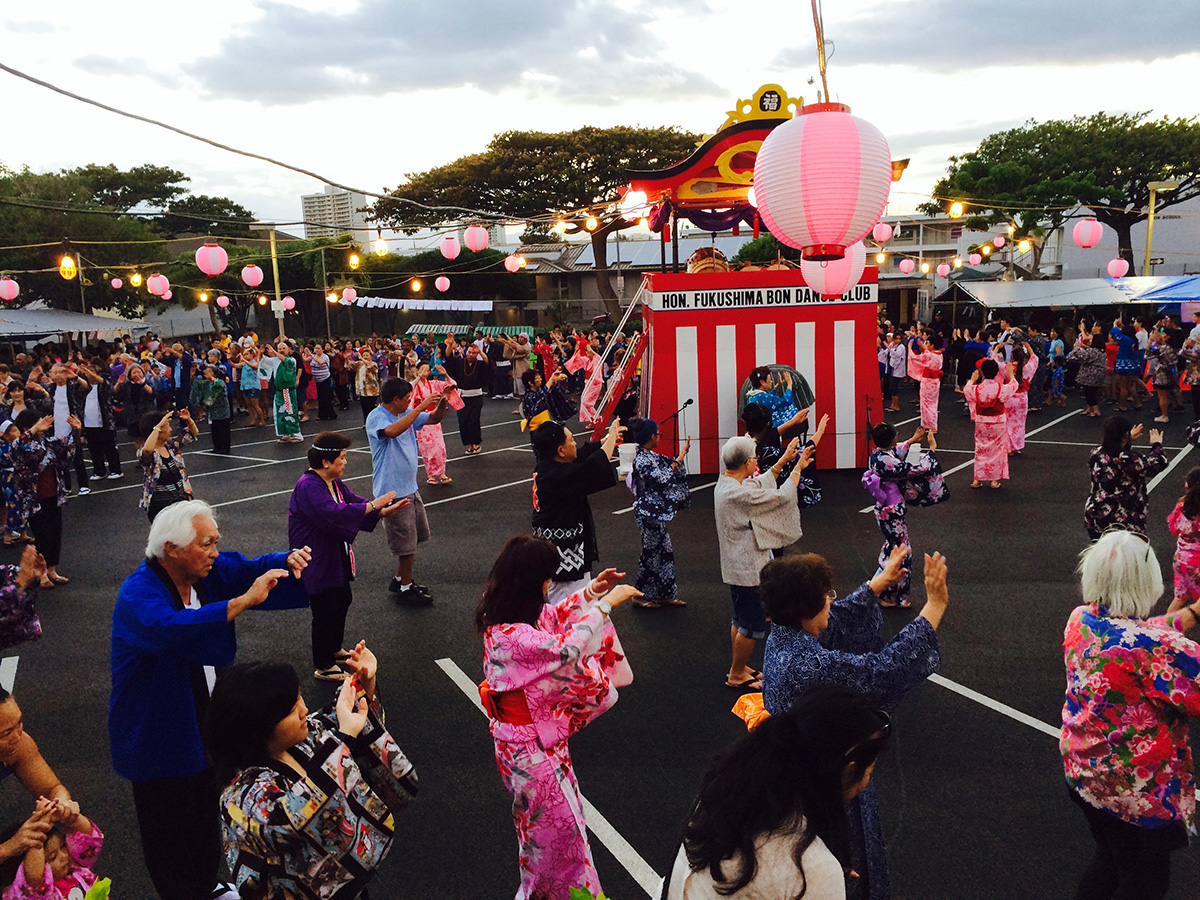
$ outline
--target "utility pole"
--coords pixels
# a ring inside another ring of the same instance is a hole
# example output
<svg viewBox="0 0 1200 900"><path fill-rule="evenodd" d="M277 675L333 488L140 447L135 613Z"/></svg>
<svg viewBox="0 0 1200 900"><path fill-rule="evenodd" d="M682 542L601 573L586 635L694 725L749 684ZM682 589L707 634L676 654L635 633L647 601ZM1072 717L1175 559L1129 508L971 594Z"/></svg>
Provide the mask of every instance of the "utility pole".
<svg viewBox="0 0 1200 900"><path fill-rule="evenodd" d="M267 231L269 236L275 298L270 304L271 308L277 319L279 337L286 337L284 323L284 311L280 284L276 246L275 229L273 225L262 223L253 223L248 226L253 231Z"/></svg>

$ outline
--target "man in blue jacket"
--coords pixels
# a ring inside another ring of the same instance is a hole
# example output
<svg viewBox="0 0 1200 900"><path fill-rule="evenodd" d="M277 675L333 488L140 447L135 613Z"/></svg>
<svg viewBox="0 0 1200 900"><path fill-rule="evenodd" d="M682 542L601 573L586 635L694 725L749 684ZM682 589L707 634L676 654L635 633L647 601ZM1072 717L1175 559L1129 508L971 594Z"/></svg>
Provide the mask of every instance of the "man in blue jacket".
<svg viewBox="0 0 1200 900"><path fill-rule="evenodd" d="M114 769L132 784L146 866L161 900L204 900L221 895L225 888L217 883L221 854L218 794L205 760L201 729L218 667L233 664L236 655L235 618L251 608L278 609L306 606L306 596L299 577L309 560L308 547L248 559L240 553L218 552L219 535L210 505L195 500L177 503L162 510L152 523L143 563L123 582L114 610L112 638L112 692L108 722Z"/></svg>

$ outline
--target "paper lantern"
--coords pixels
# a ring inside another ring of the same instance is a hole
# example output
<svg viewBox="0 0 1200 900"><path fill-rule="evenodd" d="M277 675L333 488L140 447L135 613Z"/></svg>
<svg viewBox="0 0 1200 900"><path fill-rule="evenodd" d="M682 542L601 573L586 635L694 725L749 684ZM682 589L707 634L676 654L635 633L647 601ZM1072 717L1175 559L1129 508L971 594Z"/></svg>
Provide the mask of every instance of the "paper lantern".
<svg viewBox="0 0 1200 900"><path fill-rule="evenodd" d="M285 310L290 310L294 309L295 305L295 300L290 296L285 296L282 300L282 305Z"/></svg>
<svg viewBox="0 0 1200 900"><path fill-rule="evenodd" d="M805 259L830 260L841 258L848 247L866 237L883 212L889 195L892 169L890 151L885 137L871 124L850 114L847 105L823 102L802 107L797 116L772 130L757 153L753 179L760 216L774 235L788 246L801 248Z"/></svg>
<svg viewBox="0 0 1200 900"><path fill-rule="evenodd" d="M343 290L342 301L347 304L354 303L357 298L357 291L353 288L347 288Z"/></svg>
<svg viewBox="0 0 1200 900"><path fill-rule="evenodd" d="M973 253L968 256L968 261L971 266L977 266L981 264L982 260L981 254L977 253Z"/></svg>
<svg viewBox="0 0 1200 900"><path fill-rule="evenodd" d="M1115 279L1125 277L1129 269L1129 262L1122 258L1113 258L1107 265L1107 272L1108 276Z"/></svg>
<svg viewBox="0 0 1200 900"><path fill-rule="evenodd" d="M944 263L937 266L936 272L940 277L945 278L949 275L951 268L949 264Z"/></svg>
<svg viewBox="0 0 1200 900"><path fill-rule="evenodd" d="M173 296L173 292L169 289L167 289L161 295L164 300L171 300Z"/></svg>
<svg viewBox="0 0 1200 900"><path fill-rule="evenodd" d="M1103 234L1103 227L1094 217L1078 221L1073 228L1073 239L1078 246L1084 249L1090 248L1099 242Z"/></svg>
<svg viewBox="0 0 1200 900"><path fill-rule="evenodd" d="M826 298L837 298L859 282L865 267L866 257L866 247L859 241L849 247L842 258L824 261L804 259L801 263L801 270L805 283Z"/></svg>
<svg viewBox="0 0 1200 900"><path fill-rule="evenodd" d="M468 249L474 252L479 252L487 248L489 241L488 231L483 226L477 225L472 225L465 230L464 237L464 242Z"/></svg>
<svg viewBox="0 0 1200 900"><path fill-rule="evenodd" d="M146 281L147 290L152 294L158 296L164 296L168 291L170 286L167 278L160 274L156 274L149 277Z"/></svg>
<svg viewBox="0 0 1200 900"><path fill-rule="evenodd" d="M441 242L440 250L443 256L448 260L455 260L460 253L460 246L457 238L453 235L446 235Z"/></svg>
<svg viewBox="0 0 1200 900"><path fill-rule="evenodd" d="M198 267L204 274L211 277L219 275L227 268L228 258L226 251L215 243L207 243L196 251L195 260Z"/></svg>
<svg viewBox="0 0 1200 900"><path fill-rule="evenodd" d="M120 289L123 285L122 279L118 277L115 277L110 280L110 284L113 289Z"/></svg>
<svg viewBox="0 0 1200 900"><path fill-rule="evenodd" d="M994 245L998 250L1004 247L1006 242L1006 238L1002 235L996 235L993 241Z"/></svg>
<svg viewBox="0 0 1200 900"><path fill-rule="evenodd" d="M439 276L435 281L435 287L440 292L444 292L450 287L450 279L445 276Z"/></svg>
<svg viewBox="0 0 1200 900"><path fill-rule="evenodd" d="M518 271L522 268L520 258L515 255L508 255L504 261L504 268L510 273L514 273Z"/></svg>
<svg viewBox="0 0 1200 900"><path fill-rule="evenodd" d="M16 281L8 277L0 278L0 300L7 302L15 300L19 294L19 286Z"/></svg>
<svg viewBox="0 0 1200 900"><path fill-rule="evenodd" d="M230 303L230 297L223 295L221 295L216 298L216 302L217 306L221 308L225 308L229 307Z"/></svg>
<svg viewBox="0 0 1200 900"><path fill-rule="evenodd" d="M254 288L258 286L262 283L264 276L262 269L254 264L250 264L242 268L241 273L242 281L249 287Z"/></svg>
<svg viewBox="0 0 1200 900"><path fill-rule="evenodd" d="M872 236L878 243L883 243L889 240L893 234L893 229L890 224L883 222L878 222L872 230Z"/></svg>
<svg viewBox="0 0 1200 900"><path fill-rule="evenodd" d="M899 271L903 274L907 275L913 272L915 268L915 261L910 258L904 258L899 263Z"/></svg>

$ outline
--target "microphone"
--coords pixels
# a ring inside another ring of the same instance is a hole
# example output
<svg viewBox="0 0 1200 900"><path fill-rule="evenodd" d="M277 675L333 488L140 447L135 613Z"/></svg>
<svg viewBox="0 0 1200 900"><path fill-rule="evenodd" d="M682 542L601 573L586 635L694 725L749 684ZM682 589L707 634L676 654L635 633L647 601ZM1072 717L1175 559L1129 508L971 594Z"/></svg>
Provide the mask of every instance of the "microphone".
<svg viewBox="0 0 1200 900"><path fill-rule="evenodd" d="M685 402L684 407L691 406L694 402L694 397L693 399L689 399Z"/></svg>

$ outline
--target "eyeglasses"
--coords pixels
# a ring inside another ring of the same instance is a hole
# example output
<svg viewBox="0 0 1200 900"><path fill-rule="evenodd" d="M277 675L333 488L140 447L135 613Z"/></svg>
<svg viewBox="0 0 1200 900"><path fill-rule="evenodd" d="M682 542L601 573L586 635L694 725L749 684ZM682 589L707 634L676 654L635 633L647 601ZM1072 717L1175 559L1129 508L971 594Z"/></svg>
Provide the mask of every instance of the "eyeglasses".
<svg viewBox="0 0 1200 900"><path fill-rule="evenodd" d="M890 715L882 709L878 709L875 714L883 720L882 726L874 732L862 740L851 746L844 754L844 759L850 760L861 748L870 743L884 740L890 735L891 721Z"/></svg>

